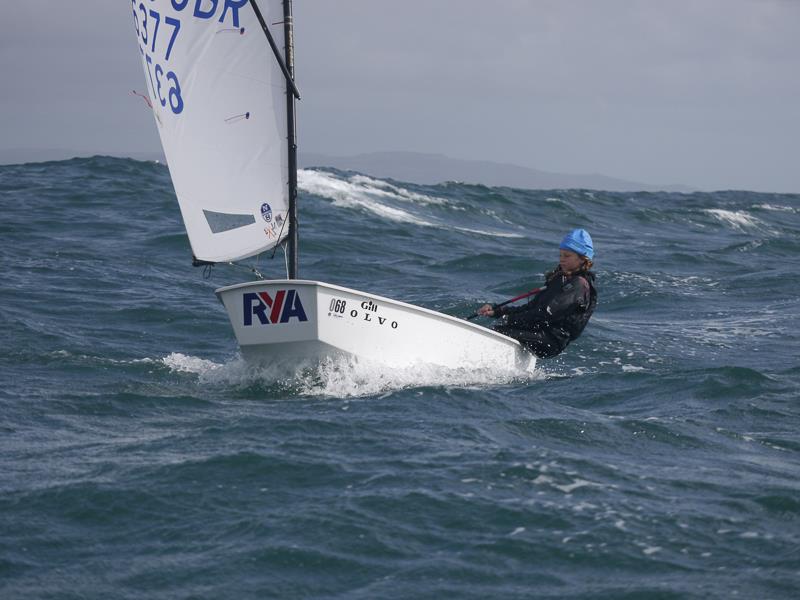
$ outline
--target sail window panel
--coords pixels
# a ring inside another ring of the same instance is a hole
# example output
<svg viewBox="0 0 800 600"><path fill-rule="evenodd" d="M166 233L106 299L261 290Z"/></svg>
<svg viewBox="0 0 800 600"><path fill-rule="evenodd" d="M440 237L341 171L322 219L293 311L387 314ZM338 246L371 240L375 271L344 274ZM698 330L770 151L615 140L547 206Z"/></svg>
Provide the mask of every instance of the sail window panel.
<svg viewBox="0 0 800 600"><path fill-rule="evenodd" d="M255 223L255 217L250 214L240 214L224 213L207 210L202 211L213 234L221 233L247 226Z"/></svg>

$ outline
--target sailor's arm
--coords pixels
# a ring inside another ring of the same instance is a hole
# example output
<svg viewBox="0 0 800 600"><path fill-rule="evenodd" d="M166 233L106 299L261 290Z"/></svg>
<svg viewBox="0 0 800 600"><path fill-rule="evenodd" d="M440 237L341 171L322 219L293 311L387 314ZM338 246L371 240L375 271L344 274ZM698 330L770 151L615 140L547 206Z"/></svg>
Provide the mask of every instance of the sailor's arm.
<svg viewBox="0 0 800 600"><path fill-rule="evenodd" d="M503 306L499 307L495 305L485 304L477 310L478 315L497 318L508 315L514 314L528 309L529 308L528 304L517 307Z"/></svg>

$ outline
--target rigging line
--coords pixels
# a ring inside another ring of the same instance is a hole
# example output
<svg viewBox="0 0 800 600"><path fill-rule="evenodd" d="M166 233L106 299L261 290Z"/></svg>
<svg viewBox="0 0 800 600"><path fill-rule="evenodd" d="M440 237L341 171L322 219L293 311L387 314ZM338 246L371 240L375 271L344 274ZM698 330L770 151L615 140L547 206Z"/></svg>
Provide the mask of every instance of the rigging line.
<svg viewBox="0 0 800 600"><path fill-rule="evenodd" d="M252 266L252 267L241 264L234 262L230 261L226 263L224 263L234 268L247 271L256 275L260 279L265 279L262 273L257 269L257 265Z"/></svg>
<svg viewBox="0 0 800 600"><path fill-rule="evenodd" d="M287 246L285 242L283 245L282 243L284 253L285 265L286 272L287 276L287 279L289 279L289 268L288 259Z"/></svg>
<svg viewBox="0 0 800 600"><path fill-rule="evenodd" d="M280 240L282 236L283 231L287 221L288 221L288 214L287 217L283 219L283 221L281 225L281 228L278 235L278 240ZM276 244L273 248L273 252L271 256L270 255L270 260L274 259L275 254L278 244ZM276 217L277 219L277 214ZM285 252L285 247L284 250Z"/></svg>
<svg viewBox="0 0 800 600"><path fill-rule="evenodd" d="M254 258L254 262L251 271L258 279L265 279L263 275L258 269L258 262L261 255L257 254Z"/></svg>

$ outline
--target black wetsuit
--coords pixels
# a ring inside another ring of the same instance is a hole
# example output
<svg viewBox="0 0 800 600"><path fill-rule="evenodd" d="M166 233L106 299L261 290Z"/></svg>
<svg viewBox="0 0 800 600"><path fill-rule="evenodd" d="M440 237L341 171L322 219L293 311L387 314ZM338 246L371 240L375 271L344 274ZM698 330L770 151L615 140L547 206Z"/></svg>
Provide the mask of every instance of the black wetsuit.
<svg viewBox="0 0 800 600"><path fill-rule="evenodd" d="M597 294L594 283L595 275L589 271L567 276L558 268L547 281L546 289L525 305L518 307L501 307L495 310L494 317L503 317L502 321L493 327L496 331L518 340L525 348L540 358L552 357L562 352L569 343L579 337L594 311L597 300Z"/></svg>

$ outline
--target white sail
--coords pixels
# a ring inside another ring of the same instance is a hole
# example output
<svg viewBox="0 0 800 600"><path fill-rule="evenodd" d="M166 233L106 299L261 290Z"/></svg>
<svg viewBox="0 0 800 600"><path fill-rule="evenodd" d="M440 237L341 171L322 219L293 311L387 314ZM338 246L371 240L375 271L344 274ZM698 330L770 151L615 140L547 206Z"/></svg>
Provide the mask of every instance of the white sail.
<svg viewBox="0 0 800 600"><path fill-rule="evenodd" d="M288 178L286 80L248 0L132 0L134 22L154 115L194 257L215 262L240 260L274 246L288 235ZM258 0L258 6L280 50L284 47L283 24L283 12L281 0Z"/></svg>

